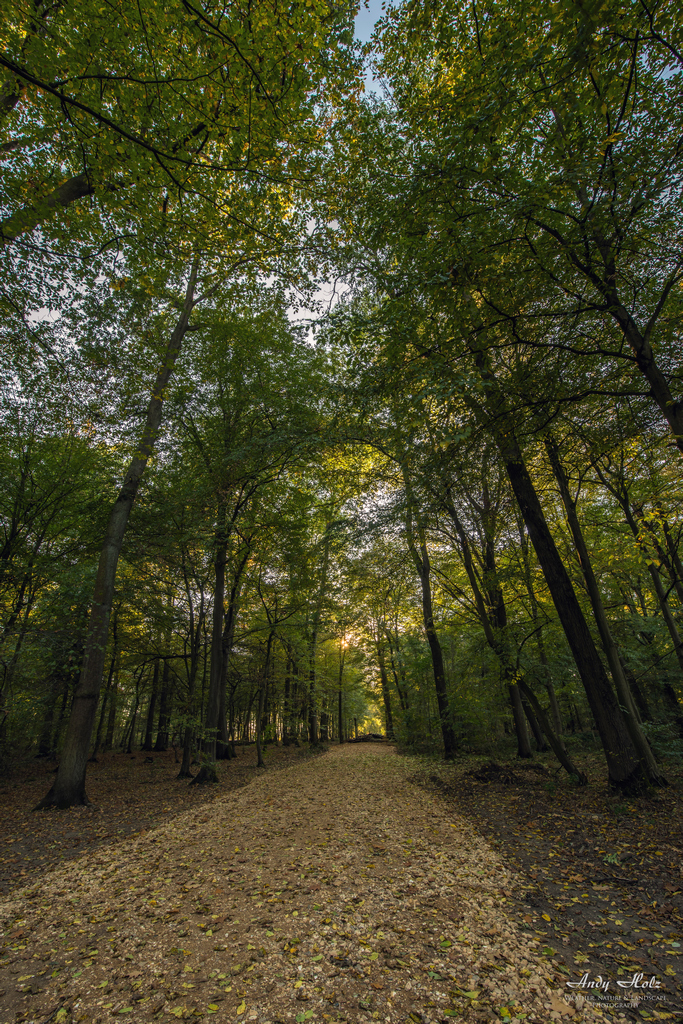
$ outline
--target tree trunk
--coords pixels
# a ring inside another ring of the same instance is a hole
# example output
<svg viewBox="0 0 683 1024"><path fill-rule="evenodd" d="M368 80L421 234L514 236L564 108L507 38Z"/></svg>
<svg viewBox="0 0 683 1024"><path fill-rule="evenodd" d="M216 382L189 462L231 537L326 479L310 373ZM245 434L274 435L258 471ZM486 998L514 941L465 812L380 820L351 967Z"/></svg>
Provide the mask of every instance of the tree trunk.
<svg viewBox="0 0 683 1024"><path fill-rule="evenodd" d="M525 716L519 689L515 683L509 683L508 688L514 723L517 742L517 757L524 759L532 758L532 753L530 745Z"/></svg>
<svg viewBox="0 0 683 1024"><path fill-rule="evenodd" d="M135 700L132 712L122 737L121 746L126 749L126 753L131 754L133 750L134 735L136 724L140 700L140 686L144 669L144 665L140 670L135 682Z"/></svg>
<svg viewBox="0 0 683 1024"><path fill-rule="evenodd" d="M154 752L162 752L168 750L169 740L169 729L171 702L170 669L168 659L164 659L159 706L159 715L156 741L154 747Z"/></svg>
<svg viewBox="0 0 683 1024"><path fill-rule="evenodd" d="M579 785L584 785L588 782L586 775L575 767L571 760L563 743L560 743L554 731L542 706L523 678L519 677L518 684L521 691L532 707L544 731L550 745L558 760L569 774L575 776Z"/></svg>
<svg viewBox="0 0 683 1024"><path fill-rule="evenodd" d="M194 730L191 724L187 724L184 731L183 740L183 755L180 769L176 779L184 779L188 778L194 780L190 769L191 767Z"/></svg>
<svg viewBox="0 0 683 1024"><path fill-rule="evenodd" d="M669 709L676 724L679 737L683 740L683 709L673 686L666 681L662 686L662 692L665 705Z"/></svg>
<svg viewBox="0 0 683 1024"><path fill-rule="evenodd" d="M671 534L669 526L666 520L662 519L662 527L670 559L672 575L679 600L683 606L683 568L676 544Z"/></svg>
<svg viewBox="0 0 683 1024"><path fill-rule="evenodd" d="M468 392L463 397L479 420L491 431L501 455L514 494L542 570L581 679L601 740L608 768L608 778L611 785L626 792L642 789L644 781L641 764L628 732L609 680L595 645L570 579L555 544L515 435L515 424L504 395L489 364L487 352L482 346L479 333L475 330L467 340L480 376L487 389L489 406L485 408L474 395ZM473 315L475 328L479 323L478 311L472 296L468 296Z"/></svg>
<svg viewBox="0 0 683 1024"><path fill-rule="evenodd" d="M54 191L34 205L27 206L13 214L0 223L0 244L13 242L21 235L32 230L43 222L58 209L67 207L79 199L93 195L95 190L91 183L89 174L84 172L65 181Z"/></svg>
<svg viewBox="0 0 683 1024"><path fill-rule="evenodd" d="M338 684L338 707L339 729L339 735L338 740L340 745L345 742L343 724L343 676L345 657L344 641L341 637L340 642L339 677Z"/></svg>
<svg viewBox="0 0 683 1024"><path fill-rule="evenodd" d="M66 716L70 693L70 680L67 676L63 681L62 698L59 716L55 728L51 743L51 747L54 752L59 753L60 743L63 725Z"/></svg>
<svg viewBox="0 0 683 1024"><path fill-rule="evenodd" d="M222 637L222 653L217 758L222 759L230 759L236 755L230 740L227 719L227 681L237 619L244 571L246 567L251 549L247 547L245 554L236 567L233 575Z"/></svg>
<svg viewBox="0 0 683 1024"><path fill-rule="evenodd" d="M159 679L159 659L157 658L154 665L152 685L147 714L144 740L141 749L148 752L153 750L153 740L155 712L158 693Z"/></svg>
<svg viewBox="0 0 683 1024"><path fill-rule="evenodd" d="M283 746L290 746L290 733L291 725L290 721L291 681L290 670L291 672L291 656L287 651L287 660L284 680L283 695L282 728L282 740Z"/></svg>
<svg viewBox="0 0 683 1024"><path fill-rule="evenodd" d="M548 663L543 636L542 626L539 622L539 605L533 585L529 555L529 545L522 518L518 515L517 520L527 593L530 601L532 620L536 629L538 655L543 671L543 684L547 692L552 716L553 728L559 744L564 748L563 729L562 720L555 690Z"/></svg>
<svg viewBox="0 0 683 1024"><path fill-rule="evenodd" d="M263 759L262 742L262 723L264 704L265 683L262 681L258 695L258 708L256 718L256 733L255 740L257 755L257 768L265 768L265 763Z"/></svg>
<svg viewBox="0 0 683 1024"><path fill-rule="evenodd" d="M216 548L214 560L215 576L209 685L209 691L204 728L203 762L198 774L193 780L193 784L218 783L216 768L216 752L221 686L223 679L223 646L222 639L223 633L227 539L224 532L225 508L223 502L218 509L218 530L216 536Z"/></svg>
<svg viewBox="0 0 683 1024"><path fill-rule="evenodd" d="M39 740L38 751L38 757L53 757L55 752L51 745L53 734L53 727L55 707L60 693L62 681L59 674L55 672L52 677L42 726Z"/></svg>
<svg viewBox="0 0 683 1024"><path fill-rule="evenodd" d="M378 660L383 701L385 713L385 728L387 739L394 740L394 732L390 690L381 638L380 626L378 622L377 627L377 632L376 647Z"/></svg>
<svg viewBox="0 0 683 1024"><path fill-rule="evenodd" d="M109 723L112 717L112 706L115 714L115 703L118 678L119 653L118 646L118 607L114 609L112 620L112 654L109 673L104 696L95 742L91 759L95 758L100 749L110 749L111 742L107 748L107 738L109 738ZM103 745L102 736L107 706L109 711L106 736Z"/></svg>
<svg viewBox="0 0 683 1024"><path fill-rule="evenodd" d="M40 809L54 806L62 808L89 803L85 788L85 773L103 673L118 560L131 511L147 464L152 454L160 428L164 395L182 344L195 303L194 296L197 274L196 261L191 271L182 312L169 341L162 364L157 375L148 407L146 421L137 451L130 464L122 487L111 511L98 566L81 677L75 693L64 746L57 774L52 787L35 809Z"/></svg>
<svg viewBox="0 0 683 1024"><path fill-rule="evenodd" d="M110 698L117 655L115 652L111 660L107 683L104 689L102 696L101 708L98 723L92 754L89 760L95 762L102 743L102 737L104 729L104 725Z"/></svg>
<svg viewBox="0 0 683 1024"><path fill-rule="evenodd" d="M639 789L642 784L642 773L638 757L628 732L612 689L569 577L556 547L517 443L508 436L501 446L507 472L526 525L581 678L591 710L600 735L607 763L610 784L625 791Z"/></svg>
<svg viewBox="0 0 683 1024"><path fill-rule="evenodd" d="M631 314L621 302L614 279L613 259L609 259L606 269L607 277L598 286L609 305L608 310L619 326L626 340L634 352L636 364L649 383L649 396L656 402L669 426L676 446L683 453L683 403L676 400L672 394L666 376L657 363L648 337L649 331L642 334ZM576 266L585 271L578 260L574 260Z"/></svg>
<svg viewBox="0 0 683 1024"><path fill-rule="evenodd" d="M126 754L133 754L134 737L137 720L137 716L139 705L139 696L136 695L136 701L129 727L127 744L126 745Z"/></svg>
<svg viewBox="0 0 683 1024"><path fill-rule="evenodd" d="M117 653L115 668L109 700L109 708L106 732L102 750L107 752L113 748L117 708L118 686L120 666L120 653Z"/></svg>
<svg viewBox="0 0 683 1024"><path fill-rule="evenodd" d="M621 660L622 668L628 681L629 687L634 699L641 722L652 722L652 714L645 695L642 690L634 673L628 666L622 655Z"/></svg>
<svg viewBox="0 0 683 1024"><path fill-rule="evenodd" d="M520 694L521 703L527 720L533 734L537 752L545 752L549 749L545 741L542 730L530 704L524 695Z"/></svg>
<svg viewBox="0 0 683 1024"><path fill-rule="evenodd" d="M308 713L309 743L315 747L319 742L317 711L316 661L317 653L317 640L323 604L327 587L327 578L329 559L329 524L326 524L323 546L323 557L319 589L317 594L309 642L309 696Z"/></svg>
<svg viewBox="0 0 683 1024"><path fill-rule="evenodd" d="M652 563L651 559L647 559L649 572L661 611L674 647L674 651L680 668L683 673L683 644L670 608L657 566ZM606 473L596 466L596 470L602 482L613 495L621 507L628 525L639 547L643 544L640 530L634 517L628 492L623 476L611 482L607 478Z"/></svg>
<svg viewBox="0 0 683 1024"><path fill-rule="evenodd" d="M548 434L545 438L545 446L565 509L567 519L579 559L587 590L602 643L621 704L621 711L632 743L641 761L645 775L653 785L662 786L667 785L667 781L660 769L640 725L626 677L623 670L619 649L612 636L604 606L577 514L576 505L571 496L568 480L561 461L559 450L553 439Z"/></svg>
<svg viewBox="0 0 683 1024"><path fill-rule="evenodd" d="M399 660L399 669L400 667L400 654L398 645L399 643L398 634L394 640L388 626L386 632L387 639L389 646L390 661L394 683L399 699L399 704L402 712L406 712L408 708L407 692L402 687L396 665L396 661ZM394 642L396 643L397 653L397 658L394 657Z"/></svg>
<svg viewBox="0 0 683 1024"><path fill-rule="evenodd" d="M505 678L508 684L516 684L524 697L532 707L554 753L560 763L570 775L574 776L580 784L586 784L587 778L574 764L569 756L563 743L555 734L539 702L526 683L522 675L512 663L505 635L506 619L505 605L498 609L496 621L503 624L499 630L494 629L474 570L468 537L463 528L454 505L448 495L445 506L454 523L460 543L463 562L473 595L479 618L489 645L500 660Z"/></svg>
<svg viewBox="0 0 683 1024"><path fill-rule="evenodd" d="M413 504L410 484L406 468L402 466L404 481L406 486L407 516L406 522L408 547L412 557L421 583L423 622L426 636L430 650L445 759L454 758L457 751L455 734L451 721L442 648L434 625L430 576L431 568L424 529L419 520L417 524L419 549L415 541L413 525Z"/></svg>

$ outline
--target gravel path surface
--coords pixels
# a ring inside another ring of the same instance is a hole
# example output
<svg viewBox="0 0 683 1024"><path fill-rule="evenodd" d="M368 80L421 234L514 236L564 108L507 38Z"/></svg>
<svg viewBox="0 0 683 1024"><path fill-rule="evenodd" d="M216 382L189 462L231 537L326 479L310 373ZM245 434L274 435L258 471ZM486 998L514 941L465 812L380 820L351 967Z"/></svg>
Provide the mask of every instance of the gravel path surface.
<svg viewBox="0 0 683 1024"><path fill-rule="evenodd" d="M565 1003L567 989L535 941L511 923L516 878L467 822L449 815L440 799L409 783L415 764L384 744L338 746L323 756L257 778L250 786L182 815L139 838L98 850L60 867L0 904L4 948L0 969L0 1021L56 1022L212 1018L218 1022L381 1021L385 1022L502 1021L544 1022L566 1019L577 1023L605 1019L595 1007Z"/></svg>

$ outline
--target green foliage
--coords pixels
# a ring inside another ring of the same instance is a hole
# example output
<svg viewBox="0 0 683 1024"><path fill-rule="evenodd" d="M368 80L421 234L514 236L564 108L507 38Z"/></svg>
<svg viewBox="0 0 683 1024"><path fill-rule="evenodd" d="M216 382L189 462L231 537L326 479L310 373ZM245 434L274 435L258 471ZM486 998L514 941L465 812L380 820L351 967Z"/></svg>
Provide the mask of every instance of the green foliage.
<svg viewBox="0 0 683 1024"><path fill-rule="evenodd" d="M538 5L487 0L483 7L411 1L388 9L365 56L388 86L385 98L361 97L349 6L143 3L61 7L22 3L1 24L0 128L2 236L8 269L1 286L2 350L8 370L0 415L0 661L5 747L59 747L80 664L96 560L121 477L140 450L140 426L194 266L200 296L163 402L164 416L119 561L98 720L99 743L141 742L148 727L166 741L211 744L207 710L214 658L221 661L223 740L334 739L355 729L391 732L405 750L438 755L447 725L461 753L494 751L515 744L511 696L522 679L577 754L596 746L592 717L549 585L506 472L506 445L516 445L594 638L603 643L548 446L555 444L615 641L657 757L680 757L683 658L677 638L683 604L679 445L681 270L681 15L669 0L653 12L616 1L588 8L571 0ZM443 658L445 711L436 700L435 636ZM224 557L226 588L213 625L217 569ZM344 282L327 312L320 284Z"/></svg>

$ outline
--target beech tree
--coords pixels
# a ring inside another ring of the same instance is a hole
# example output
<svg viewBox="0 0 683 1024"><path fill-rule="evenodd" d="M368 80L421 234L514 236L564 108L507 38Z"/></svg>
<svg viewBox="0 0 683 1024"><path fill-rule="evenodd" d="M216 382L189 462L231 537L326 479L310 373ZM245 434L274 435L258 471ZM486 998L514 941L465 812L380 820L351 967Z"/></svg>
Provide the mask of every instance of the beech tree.
<svg viewBox="0 0 683 1024"><path fill-rule="evenodd" d="M572 0L538 8L493 0L435 5L412 0L389 7L364 55L386 88L362 95L349 6L314 1L303 7L180 2L72 8L38 1L0 20L0 234L3 259L0 347L7 371L1 387L0 636L5 760L19 741L60 762L44 807L86 802L85 763L113 747L153 753L183 742L182 778L219 779L238 739L256 741L263 764L268 743L343 740L366 714L408 748L453 756L503 743L526 759L548 744L569 774L585 781L574 731L600 739L610 784L626 792L667 783L662 757L676 748L683 721L681 464L670 449L683 449L680 391L681 217L682 17L670 0L652 9L615 0L591 10Z"/></svg>

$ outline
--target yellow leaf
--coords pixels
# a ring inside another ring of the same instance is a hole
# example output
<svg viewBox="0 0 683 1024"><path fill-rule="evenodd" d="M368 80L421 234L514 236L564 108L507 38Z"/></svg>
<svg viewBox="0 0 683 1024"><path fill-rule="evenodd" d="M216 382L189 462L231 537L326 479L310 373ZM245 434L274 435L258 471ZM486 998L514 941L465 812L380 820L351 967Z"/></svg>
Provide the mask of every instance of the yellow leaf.
<svg viewBox="0 0 683 1024"><path fill-rule="evenodd" d="M542 916L543 920L544 920L550 923L551 919L549 915L544 913Z"/></svg>
<svg viewBox="0 0 683 1024"><path fill-rule="evenodd" d="M243 1000L236 1010L237 1015L240 1015L244 1013L246 1009L246 1004L244 1000Z"/></svg>

